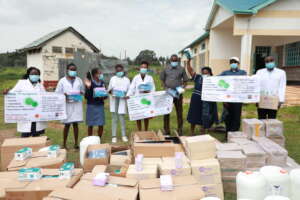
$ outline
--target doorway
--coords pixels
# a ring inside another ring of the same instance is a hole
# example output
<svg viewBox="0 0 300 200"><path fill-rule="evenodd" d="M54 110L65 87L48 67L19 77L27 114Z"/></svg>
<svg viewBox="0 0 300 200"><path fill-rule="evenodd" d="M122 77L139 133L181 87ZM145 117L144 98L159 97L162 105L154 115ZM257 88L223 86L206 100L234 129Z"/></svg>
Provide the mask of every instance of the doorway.
<svg viewBox="0 0 300 200"><path fill-rule="evenodd" d="M266 57L271 55L271 47L269 46L257 46L255 51L254 60L254 74L260 69L265 68L265 61L264 61Z"/></svg>

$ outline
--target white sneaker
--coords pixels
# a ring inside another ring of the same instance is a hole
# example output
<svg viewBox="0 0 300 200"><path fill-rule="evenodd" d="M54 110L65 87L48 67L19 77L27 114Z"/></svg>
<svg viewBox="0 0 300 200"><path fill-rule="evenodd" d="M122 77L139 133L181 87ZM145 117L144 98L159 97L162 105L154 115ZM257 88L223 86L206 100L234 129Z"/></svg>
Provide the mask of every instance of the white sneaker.
<svg viewBox="0 0 300 200"><path fill-rule="evenodd" d="M123 136L122 139L123 142L128 142L128 140L127 136Z"/></svg>
<svg viewBox="0 0 300 200"><path fill-rule="evenodd" d="M117 138L115 137L112 138L112 143L117 143Z"/></svg>

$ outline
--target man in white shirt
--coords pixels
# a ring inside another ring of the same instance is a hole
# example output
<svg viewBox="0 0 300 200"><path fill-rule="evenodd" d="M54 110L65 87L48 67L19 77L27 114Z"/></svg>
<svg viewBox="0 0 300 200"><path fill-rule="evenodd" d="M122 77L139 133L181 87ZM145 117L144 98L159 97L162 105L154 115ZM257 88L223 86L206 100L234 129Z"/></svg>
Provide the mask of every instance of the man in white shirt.
<svg viewBox="0 0 300 200"><path fill-rule="evenodd" d="M261 95L273 96L277 97L279 101L278 108L278 109L270 109L260 108L258 105L258 118L261 119L275 119L277 115L277 112L281 105L283 104L285 100L286 82L286 72L276 67L276 65L274 57L270 56L265 58L265 62L266 68L262 69L257 72L257 77L259 78L260 82L261 91Z"/></svg>

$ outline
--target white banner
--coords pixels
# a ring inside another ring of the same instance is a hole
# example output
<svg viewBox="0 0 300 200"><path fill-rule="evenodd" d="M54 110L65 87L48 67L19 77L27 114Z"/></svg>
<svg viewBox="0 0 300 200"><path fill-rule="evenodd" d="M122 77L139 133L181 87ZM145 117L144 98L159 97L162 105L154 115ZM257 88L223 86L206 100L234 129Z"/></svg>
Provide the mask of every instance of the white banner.
<svg viewBox="0 0 300 200"><path fill-rule="evenodd" d="M5 107L4 113L5 123L30 122L47 121L58 120L62 120L66 118L66 98L64 94L60 94L56 93L47 92L45 93L10 93L5 96Z"/></svg>
<svg viewBox="0 0 300 200"><path fill-rule="evenodd" d="M202 100L206 101L217 102L232 102L251 103L255 103L259 102L260 98L260 87L259 82L256 77L244 76L216 76L204 78L203 82L202 93Z"/></svg>
<svg viewBox="0 0 300 200"><path fill-rule="evenodd" d="M130 120L133 121L157 116L161 115L165 115L170 113L172 112L173 104L173 98L164 91L157 91L159 92L155 92L147 94L143 94L136 96L130 97L127 101L129 116Z"/></svg>

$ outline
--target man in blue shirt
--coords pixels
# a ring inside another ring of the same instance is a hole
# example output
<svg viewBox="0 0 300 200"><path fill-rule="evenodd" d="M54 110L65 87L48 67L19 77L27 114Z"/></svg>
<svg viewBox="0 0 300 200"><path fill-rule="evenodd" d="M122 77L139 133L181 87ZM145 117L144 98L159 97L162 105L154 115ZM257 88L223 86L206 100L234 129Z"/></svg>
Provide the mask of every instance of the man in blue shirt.
<svg viewBox="0 0 300 200"><path fill-rule="evenodd" d="M239 131L241 122L242 105L244 105L241 103L223 103L224 111L222 112L227 112L225 119L226 130L227 134L229 132ZM239 66L240 62L238 57L234 57L230 58L230 69L225 71L220 74L220 76L246 76L247 74L247 72L243 70L239 69Z"/></svg>

